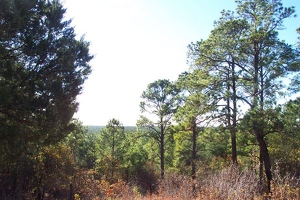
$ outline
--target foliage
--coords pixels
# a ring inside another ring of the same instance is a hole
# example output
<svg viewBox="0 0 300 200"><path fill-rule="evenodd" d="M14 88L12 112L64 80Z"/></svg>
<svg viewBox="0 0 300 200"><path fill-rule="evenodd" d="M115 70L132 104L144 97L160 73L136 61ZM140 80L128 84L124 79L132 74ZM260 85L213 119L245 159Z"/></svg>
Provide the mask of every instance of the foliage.
<svg viewBox="0 0 300 200"><path fill-rule="evenodd" d="M98 138L97 145L99 156L97 161L98 169L101 175L105 176L105 180L108 180L111 184L117 180L116 176L117 169L121 167L121 163L123 163L123 156L125 153L125 136L124 127L120 121L115 119L111 119L108 123L105 128L101 130Z"/></svg>
<svg viewBox="0 0 300 200"><path fill-rule="evenodd" d="M89 61L93 58L89 53L89 43L82 38L77 40L69 21L63 21L65 10L57 0L43 1L34 0L14 1L4 0L0 8L0 151L0 199L7 199L267 199L300 199L299 187L300 143L299 121L300 117L300 98L295 98L282 104L278 103L282 94L297 93L299 89L299 49L279 40L278 33L283 26L283 20L293 15L294 7L284 8L279 0L237 0L237 12L221 11L221 17L214 23L214 27L207 39L194 42L188 46L188 61L191 66L190 71L182 73L175 82L164 79L151 82L142 94L140 105L143 115L137 122L137 127L124 127L120 120L112 118L105 127L85 127L79 120L71 119L78 106L76 96L81 92L83 83L91 72ZM263 177L263 167L267 177Z"/></svg>
<svg viewBox="0 0 300 200"><path fill-rule="evenodd" d="M125 172L126 176L122 177L125 178L123 179L128 181L131 179L135 179L137 174L145 168L146 163L148 159L148 152L144 145L145 145L145 141L142 140L139 136L137 132L129 132L127 133L126 134L126 142L125 140L126 146L126 152L122 155L124 159L124 161L122 167Z"/></svg>
<svg viewBox="0 0 300 200"><path fill-rule="evenodd" d="M0 109L1 125L1 141L16 141L18 145L25 146L34 143L40 145L54 143L60 140L74 128L69 122L77 108L76 96L81 93L82 85L91 71L90 67L88 63L93 57L89 55L88 46L89 44L82 39L78 40L75 39L74 29L70 25L70 21L63 21L63 16L66 10L56 1L41 2L33 1L16 1L13 7L6 9L1 12L1 18L7 23L1 23L1 49L4 51L1 54L0 91L2 96ZM8 32L6 27L11 27ZM8 2L3 6L9 6Z"/></svg>
<svg viewBox="0 0 300 200"><path fill-rule="evenodd" d="M96 139L96 135L93 133L89 133L87 127L83 126L81 122L77 120L73 120L75 125L75 128L65 139L66 144L71 148L72 154L77 165L81 168L90 169L94 169L97 157L96 156L96 145L95 143Z"/></svg>
<svg viewBox="0 0 300 200"><path fill-rule="evenodd" d="M1 180L9 174L8 184L0 194L4 198L22 198L22 194L34 190L34 183L25 184L26 181L32 181L31 178L42 172L33 170L34 166L38 160L35 159L46 149L50 148L64 138L75 128L71 120L78 107L76 96L81 92L83 83L92 71L88 63L93 58L89 53L89 43L82 38L77 41L74 28L70 26L71 21L64 21L65 10L57 0L46 1L28 0L24 1L20 0L10 1L3 0L1 4L0 13L0 87L0 141L1 167L0 172ZM7 189L13 191L7 195L3 191ZM55 155L49 153L50 157Z"/></svg>
<svg viewBox="0 0 300 200"><path fill-rule="evenodd" d="M300 138L299 125L300 109L299 104L300 102L298 97L297 99L289 101L283 105L279 107L280 109L278 114L280 120L281 130L272 137L268 138L269 143L270 147L270 153L273 158L273 165L277 165L280 169L281 175L293 175L300 176L299 166L300 150L299 152Z"/></svg>
<svg viewBox="0 0 300 200"><path fill-rule="evenodd" d="M247 169L243 170L236 168L236 166L231 166L220 171L209 174L200 180L193 180L190 178L177 174L166 174L165 179L158 182L156 193L141 194L138 188L131 186L120 180L114 184L110 184L105 181L99 181L92 179L86 172L82 177L80 182L82 187L82 192L76 193L77 198L84 199L142 199L146 200L151 199L173 199L177 200L184 199L225 199L248 199L261 200L269 198L274 199L299 199L300 195L299 190L299 179L295 179L291 177L285 176L285 177L275 174L272 186L271 193L260 194L258 188L256 175L254 170Z"/></svg>
<svg viewBox="0 0 300 200"><path fill-rule="evenodd" d="M137 121L137 126L146 128L145 131L147 135L155 139L159 147L160 168L161 172L161 178L164 179L165 163L165 137L171 124L173 116L177 109L180 99L176 97L179 91L175 84L174 84L168 80L157 80L156 82L150 83L145 91L143 91L142 96L143 101L140 102L140 107L142 112L147 112L153 116L156 121L157 122L153 122L146 117L141 115L141 119Z"/></svg>
<svg viewBox="0 0 300 200"><path fill-rule="evenodd" d="M298 50L278 39L278 32L283 26L283 20L292 16L295 11L294 7L284 8L280 0L273 1L247 0L237 0L237 6L236 13L229 11L222 11L220 19L214 23L215 27L207 40L202 40L189 45L189 61L194 69L204 71L213 78L211 84L206 87L212 99L211 103L216 106L218 113L217 115L226 126L231 133L232 155L233 164L237 162L236 136L237 132L238 114L245 115L244 121L247 121L247 132L254 134L260 149L260 170L262 173L262 166L264 165L266 175L269 186L272 179L271 163L268 146L265 138L268 134L281 131L281 123L278 117L277 112L275 108L277 99L289 88L287 84L283 84L283 80L292 74L297 81L299 69L298 65L299 57ZM239 112L238 105L246 104L248 107L243 110L243 112Z"/></svg>

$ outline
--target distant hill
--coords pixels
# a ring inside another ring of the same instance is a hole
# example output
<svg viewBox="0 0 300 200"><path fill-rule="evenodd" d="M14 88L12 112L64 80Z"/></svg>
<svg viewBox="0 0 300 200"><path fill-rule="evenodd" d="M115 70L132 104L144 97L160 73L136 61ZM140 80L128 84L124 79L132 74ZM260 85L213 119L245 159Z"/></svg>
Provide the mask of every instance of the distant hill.
<svg viewBox="0 0 300 200"><path fill-rule="evenodd" d="M88 127L87 125L88 131L88 132L93 133L97 133L102 129L106 127L104 126L97 126L89 125ZM125 132L131 132L136 131L136 126L124 126L125 130Z"/></svg>
<svg viewBox="0 0 300 200"><path fill-rule="evenodd" d="M93 126L85 126L88 128L88 132L93 133L97 132L95 133L99 132L102 128L105 128L105 126L95 126L91 125Z"/></svg>

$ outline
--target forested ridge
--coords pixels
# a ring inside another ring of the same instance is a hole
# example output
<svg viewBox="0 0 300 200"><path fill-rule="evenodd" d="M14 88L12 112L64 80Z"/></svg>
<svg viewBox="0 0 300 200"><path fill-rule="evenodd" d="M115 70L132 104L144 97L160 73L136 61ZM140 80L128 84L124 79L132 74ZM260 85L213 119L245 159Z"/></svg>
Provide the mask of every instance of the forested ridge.
<svg viewBox="0 0 300 200"><path fill-rule="evenodd" d="M295 16L295 7L284 7L280 0L236 0L237 7L235 11L221 11L208 38L187 44L187 61L190 67L186 72L182 72L174 82L166 79L155 80L147 86L141 95L140 109L142 113L135 126L126 127L119 119L110 119L104 127L84 126L81 121L72 117L79 107L76 98L82 91L84 82L92 72L89 62L94 58L89 51L89 43L82 37L78 39L70 21L63 18L66 11L58 0L41 1L37 0L1 0L0 5L0 199L184 199L300 199L300 99L299 95L300 45L300 28L298 29L299 39L297 44L288 44L279 38L278 34L284 26L284 20Z"/></svg>

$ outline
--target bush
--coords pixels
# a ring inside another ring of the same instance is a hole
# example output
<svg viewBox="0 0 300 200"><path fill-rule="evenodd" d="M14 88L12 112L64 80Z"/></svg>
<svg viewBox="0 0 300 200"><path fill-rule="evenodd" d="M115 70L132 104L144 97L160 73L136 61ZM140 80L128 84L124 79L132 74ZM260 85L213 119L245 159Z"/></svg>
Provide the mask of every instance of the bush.
<svg viewBox="0 0 300 200"><path fill-rule="evenodd" d="M218 173L209 175L203 180L201 184L201 188L200 199L204 198L213 199L235 199L237 200L252 199L257 195L259 191L258 184L258 180L254 171L250 170L239 170L236 166L232 166L224 169Z"/></svg>
<svg viewBox="0 0 300 200"><path fill-rule="evenodd" d="M189 177L177 174L166 174L164 180L157 180L154 191L150 194L150 190L143 192L141 186L138 182L129 184L119 179L116 183L111 184L104 180L98 180L97 172L93 171L88 171L78 174L76 183L74 183L74 195L75 199L89 199L93 200L104 199L117 199L149 200L177 200L188 199L223 200L231 199L240 200L251 199L255 200L274 199L287 199L300 199L300 179L295 177L287 176L283 176L274 169L274 179L271 186L271 193L267 194L261 194L259 188L259 182L258 177L254 170L246 169L242 170L237 167L232 166L216 172L212 172L204 177L199 177L199 180L193 180ZM147 179L147 175L143 177Z"/></svg>

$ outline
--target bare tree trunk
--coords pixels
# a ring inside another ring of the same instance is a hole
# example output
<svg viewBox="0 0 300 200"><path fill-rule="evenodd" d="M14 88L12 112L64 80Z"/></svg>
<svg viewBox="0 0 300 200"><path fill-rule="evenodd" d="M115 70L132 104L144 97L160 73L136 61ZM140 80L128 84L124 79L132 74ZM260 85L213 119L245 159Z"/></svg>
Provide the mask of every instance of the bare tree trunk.
<svg viewBox="0 0 300 200"><path fill-rule="evenodd" d="M160 158L161 164L160 162L161 166L161 179L164 179L164 172L165 168L164 163L164 149L165 151L164 146L164 128L162 124L161 126L160 141Z"/></svg>
<svg viewBox="0 0 300 200"><path fill-rule="evenodd" d="M237 117L237 91L235 69L234 59L232 59L233 64L232 65L231 73L232 83L232 103L233 107L232 114L232 126L230 130L231 131L231 135L232 153L232 161L234 165L236 165L238 164L237 157L236 137Z"/></svg>
<svg viewBox="0 0 300 200"><path fill-rule="evenodd" d="M267 145L262 135L257 135L257 140L259 144L260 150L264 165L265 171L265 172L267 179L268 192L270 192L271 188L272 175L271 170L271 163L268 150Z"/></svg>
<svg viewBox="0 0 300 200"><path fill-rule="evenodd" d="M196 166L197 152L196 148L197 134L197 126L195 120L193 121L192 132L192 161L191 165L192 163L192 168L191 173L192 171L191 177L192 175L192 180L195 180L196 178ZM195 193L196 187L194 182L192 185L192 190L194 195Z"/></svg>
<svg viewBox="0 0 300 200"><path fill-rule="evenodd" d="M237 155L236 140L236 134L234 130L232 130L231 135L232 152L232 161L233 165L237 165L238 164L237 159Z"/></svg>
<svg viewBox="0 0 300 200"><path fill-rule="evenodd" d="M195 122L192 123L194 123L192 129L192 133L193 131L192 136L192 178L193 180L196 179L196 159L197 155L196 148L197 132L197 127Z"/></svg>
<svg viewBox="0 0 300 200"><path fill-rule="evenodd" d="M70 191L69 196L69 200L74 200L74 191L72 183L69 185L69 191L70 189L69 193Z"/></svg>

